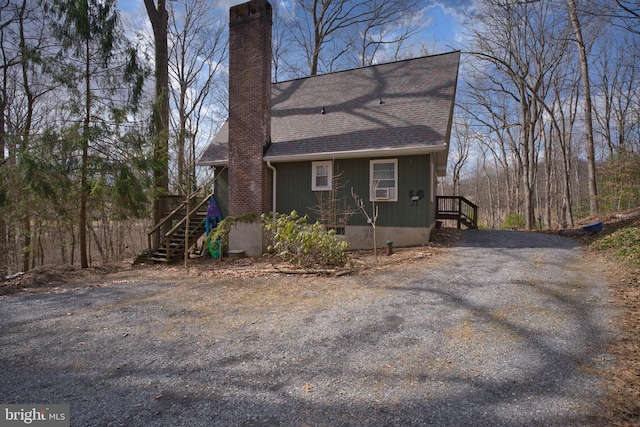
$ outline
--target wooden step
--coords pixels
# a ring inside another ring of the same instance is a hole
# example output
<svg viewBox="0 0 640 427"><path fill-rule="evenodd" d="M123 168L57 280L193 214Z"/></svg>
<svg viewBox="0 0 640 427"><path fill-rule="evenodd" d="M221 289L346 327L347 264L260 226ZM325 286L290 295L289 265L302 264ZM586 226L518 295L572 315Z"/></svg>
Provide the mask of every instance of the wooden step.
<svg viewBox="0 0 640 427"><path fill-rule="evenodd" d="M188 225L188 234L187 231L187 224L183 223L181 227L173 233L169 241L169 252L167 253L166 243L163 242L160 247L153 250L150 259L155 262L162 262L166 263L182 259L187 236L191 247L204 233L206 229L205 224L207 211L205 209L191 214ZM185 211L181 219L179 218L174 222L174 226L182 221L185 221Z"/></svg>

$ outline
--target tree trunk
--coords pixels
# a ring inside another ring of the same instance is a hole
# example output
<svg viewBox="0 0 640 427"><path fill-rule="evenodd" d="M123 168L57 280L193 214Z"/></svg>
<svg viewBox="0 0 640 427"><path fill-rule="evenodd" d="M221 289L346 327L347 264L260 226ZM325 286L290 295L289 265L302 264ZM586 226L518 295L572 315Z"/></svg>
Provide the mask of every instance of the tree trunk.
<svg viewBox="0 0 640 427"><path fill-rule="evenodd" d="M547 226L551 226L552 196L552 182L555 181L554 178L552 165L553 159L553 128L551 128L548 133L542 132L545 148L544 152L545 158L545 202L544 204L545 208L544 219ZM539 213L538 218L542 217ZM539 221L539 226L541 229L541 225Z"/></svg>
<svg viewBox="0 0 640 427"><path fill-rule="evenodd" d="M153 215L154 223L160 223L162 213L166 208L164 200L161 196L168 193L169 186L168 171L169 158L168 141L169 101L168 44L167 40L168 26L168 13L165 6L165 0L157 0L157 8L154 0L143 0L154 32L155 48L155 99L153 115L154 165L154 181L156 192ZM155 235L155 245L159 247L160 239L160 234Z"/></svg>
<svg viewBox="0 0 640 427"><path fill-rule="evenodd" d="M89 268L87 245L87 207L89 190L88 185L88 154L89 138L91 115L91 92L90 69L90 41L87 37L85 41L86 54L85 63L85 114L82 141L81 178L80 206L79 219L80 261L81 268Z"/></svg>
<svg viewBox="0 0 640 427"><path fill-rule="evenodd" d="M562 225L565 226L573 227L574 224L573 219L573 214L571 190L571 163L570 153L567 153L567 147L565 143L562 147L562 152L563 160L562 164L563 180L563 213L564 213Z"/></svg>
<svg viewBox="0 0 640 427"><path fill-rule="evenodd" d="M8 67L3 66L3 82L0 97L0 169L5 165L5 137L6 133L5 128L5 114L7 94L7 74ZM7 224L4 216L0 216L0 277L5 277L8 273L8 251ZM0 208L5 202L5 194L3 190L0 193Z"/></svg>
<svg viewBox="0 0 640 427"><path fill-rule="evenodd" d="M22 143L20 149L23 153L27 153L30 145L30 133L32 124L34 108L34 97L29 80L28 65L28 57L25 33L24 21L27 1L23 1L19 14L20 47L21 53L21 67L23 82L23 87L27 101L27 110L22 139ZM23 272L29 271L31 252L31 218L29 210L27 208L23 213L23 232L24 244L22 249L23 259Z"/></svg>
<svg viewBox="0 0 640 427"><path fill-rule="evenodd" d="M23 232L21 248L22 252L22 258L23 264L22 271L25 272L29 271L30 267L31 245L31 227L30 216L26 213L26 217L23 221L23 227L22 234Z"/></svg>
<svg viewBox="0 0 640 427"><path fill-rule="evenodd" d="M524 82L521 82L520 95L521 116L523 132L521 137L522 145L523 169L523 176L524 208L525 229L532 230L534 225L533 216L534 205L533 202L533 192L532 187L534 179L533 171L534 167L532 154L534 141L533 135L534 131L533 120L531 109L531 104L527 102L528 94Z"/></svg>
<svg viewBox="0 0 640 427"><path fill-rule="evenodd" d="M582 84L583 86L585 126L585 132L588 169L588 184L590 200L590 214L594 215L598 214L599 208L597 185L594 142L593 137L592 106L588 61L585 44L583 39L580 21L578 18L576 4L575 0L567 0L568 9L572 26L578 47L580 60Z"/></svg>
<svg viewBox="0 0 640 427"><path fill-rule="evenodd" d="M317 75L318 67L319 55L321 46L321 42L320 41L316 41L314 48L312 57L312 61L310 69L310 76L313 76Z"/></svg>

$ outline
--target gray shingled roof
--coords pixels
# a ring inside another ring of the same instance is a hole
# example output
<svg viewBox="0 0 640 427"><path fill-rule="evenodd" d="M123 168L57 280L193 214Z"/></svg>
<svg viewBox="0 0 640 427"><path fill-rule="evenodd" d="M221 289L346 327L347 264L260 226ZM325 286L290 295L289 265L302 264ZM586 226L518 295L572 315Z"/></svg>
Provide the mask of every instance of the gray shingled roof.
<svg viewBox="0 0 640 427"><path fill-rule="evenodd" d="M265 155L265 159L274 162L320 159L411 154L438 152L438 168L440 173L445 172L460 53L453 52L444 54L367 67L278 83L272 85L272 143ZM200 166L224 165L227 161L228 128L226 123L197 162Z"/></svg>

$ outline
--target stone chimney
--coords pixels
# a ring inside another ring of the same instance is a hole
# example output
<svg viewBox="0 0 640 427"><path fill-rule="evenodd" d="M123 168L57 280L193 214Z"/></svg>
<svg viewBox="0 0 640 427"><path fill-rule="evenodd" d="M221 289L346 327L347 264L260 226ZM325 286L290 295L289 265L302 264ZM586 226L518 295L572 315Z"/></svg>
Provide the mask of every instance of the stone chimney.
<svg viewBox="0 0 640 427"><path fill-rule="evenodd" d="M229 143L228 147L229 215L240 215L250 213L266 213L272 210L272 181L271 171L263 160L264 153L270 143L271 127L271 59L272 25L272 8L267 0L253 0L230 8L229 41Z"/></svg>

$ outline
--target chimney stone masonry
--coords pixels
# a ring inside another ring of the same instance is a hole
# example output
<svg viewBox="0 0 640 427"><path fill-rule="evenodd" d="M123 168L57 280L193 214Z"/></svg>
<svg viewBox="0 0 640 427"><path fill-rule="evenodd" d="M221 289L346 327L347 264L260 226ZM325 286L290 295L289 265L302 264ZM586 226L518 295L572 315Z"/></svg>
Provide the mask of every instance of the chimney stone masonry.
<svg viewBox="0 0 640 427"><path fill-rule="evenodd" d="M230 8L229 57L229 164L229 214L234 216L251 213L257 214L271 212L272 173L263 160L263 156L270 143L271 127L271 72L272 10L268 0L253 0Z"/></svg>

